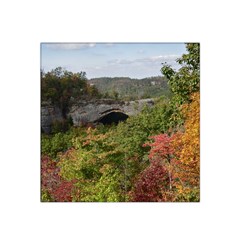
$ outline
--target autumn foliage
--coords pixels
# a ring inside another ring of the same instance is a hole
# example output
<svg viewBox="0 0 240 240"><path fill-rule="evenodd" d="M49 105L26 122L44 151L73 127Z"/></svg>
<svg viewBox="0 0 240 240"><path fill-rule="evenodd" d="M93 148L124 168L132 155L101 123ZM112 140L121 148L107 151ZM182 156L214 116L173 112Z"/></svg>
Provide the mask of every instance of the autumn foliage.
<svg viewBox="0 0 240 240"><path fill-rule="evenodd" d="M186 118L183 131L179 131L169 136L166 134L162 134L155 136L149 138L154 140L154 142L144 144L144 146L150 146L151 148L149 153L150 165L140 175L136 182L132 198L133 201L199 201L200 197L199 195L200 173L200 145L199 141L200 137L200 127L199 123L200 117L200 113L199 108L200 104L199 93L194 93L191 98L192 102L183 106L182 110L185 117Z"/></svg>
<svg viewBox="0 0 240 240"><path fill-rule="evenodd" d="M192 102L189 104L183 106L183 111L186 118L184 128L184 132L176 134L173 139L172 145L175 150L175 156L177 164L175 171L175 177L179 179L179 181L176 185L178 189L180 200L190 200L193 198L199 201L200 197L199 195L200 189L200 127L200 95L198 91L191 96Z"/></svg>
<svg viewBox="0 0 240 240"><path fill-rule="evenodd" d="M168 78L173 95L171 99L160 98L152 108L144 108L142 112L135 116L131 116L124 122L110 126L84 126L77 128L71 128L65 133L53 133L49 136L42 136L41 183L42 201L68 202L72 201L83 202L122 202L126 201L141 202L200 202L200 196L200 71L199 44L186 44L189 54L185 54L178 61L182 66L177 73L169 66L165 65L162 69L163 74ZM48 75L49 85L51 82L50 75ZM68 77L65 72L64 79ZM67 97L71 98L70 92ZM84 82L78 80L79 84Z"/></svg>
<svg viewBox="0 0 240 240"><path fill-rule="evenodd" d="M73 181L69 181L63 180L61 176L59 174L60 169L54 161L48 157L44 156L46 157L42 157L41 162L41 182L42 196L41 196L43 201L48 201L67 202L72 201L72 197L71 195L73 187L74 179Z"/></svg>

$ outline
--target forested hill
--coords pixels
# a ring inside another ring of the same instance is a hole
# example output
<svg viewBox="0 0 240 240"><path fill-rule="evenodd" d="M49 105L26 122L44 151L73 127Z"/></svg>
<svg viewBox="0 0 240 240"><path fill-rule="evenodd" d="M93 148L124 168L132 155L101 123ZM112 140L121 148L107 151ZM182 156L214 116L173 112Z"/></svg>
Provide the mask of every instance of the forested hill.
<svg viewBox="0 0 240 240"><path fill-rule="evenodd" d="M126 100L133 100L138 99L158 97L162 95L168 96L170 93L166 78L159 76L155 76L157 77L152 77L140 79L134 79L127 77L113 77L115 78L108 77L94 78L89 80L90 84L94 85L99 91L99 92L107 97L111 97L118 98Z"/></svg>

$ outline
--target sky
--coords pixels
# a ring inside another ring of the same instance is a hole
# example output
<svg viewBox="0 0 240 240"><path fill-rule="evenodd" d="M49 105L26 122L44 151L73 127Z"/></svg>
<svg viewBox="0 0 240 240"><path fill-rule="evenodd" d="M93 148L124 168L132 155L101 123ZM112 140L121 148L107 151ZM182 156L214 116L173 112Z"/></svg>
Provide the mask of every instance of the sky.
<svg viewBox="0 0 240 240"><path fill-rule="evenodd" d="M77 72L86 72L87 78L89 79L99 77L121 77L142 78L162 75L160 71L162 63L166 62L178 70L179 66L175 60L180 57L184 53L186 53L185 44L183 43L41 43L41 69L47 72L57 67L61 67L68 71Z"/></svg>

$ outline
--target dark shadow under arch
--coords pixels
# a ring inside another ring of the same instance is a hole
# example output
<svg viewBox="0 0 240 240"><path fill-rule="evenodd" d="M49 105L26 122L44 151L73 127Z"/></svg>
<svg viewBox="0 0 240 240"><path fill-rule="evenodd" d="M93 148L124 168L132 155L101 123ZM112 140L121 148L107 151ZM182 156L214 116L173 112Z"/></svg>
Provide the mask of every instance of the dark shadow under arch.
<svg viewBox="0 0 240 240"><path fill-rule="evenodd" d="M113 123L117 124L122 121L125 121L128 117L128 115L122 112L118 111L114 111L110 112L101 117L94 122L99 123L101 123L105 125L113 124Z"/></svg>

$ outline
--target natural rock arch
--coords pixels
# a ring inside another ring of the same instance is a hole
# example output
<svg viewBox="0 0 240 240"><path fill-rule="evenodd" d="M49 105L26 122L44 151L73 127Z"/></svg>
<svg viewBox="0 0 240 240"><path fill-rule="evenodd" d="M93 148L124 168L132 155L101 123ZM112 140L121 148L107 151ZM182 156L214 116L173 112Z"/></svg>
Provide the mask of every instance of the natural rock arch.
<svg viewBox="0 0 240 240"><path fill-rule="evenodd" d="M90 100L82 100L73 104L67 113L67 117L71 118L74 126L83 126L87 124L102 122L104 124L118 123L118 122L126 120L128 117L133 116L141 112L145 106L150 107L154 107L154 99L142 99L134 101L127 102L107 99ZM57 121L63 121L64 117L58 106L55 106L49 102L41 102L41 126L44 133L51 133L52 124Z"/></svg>

